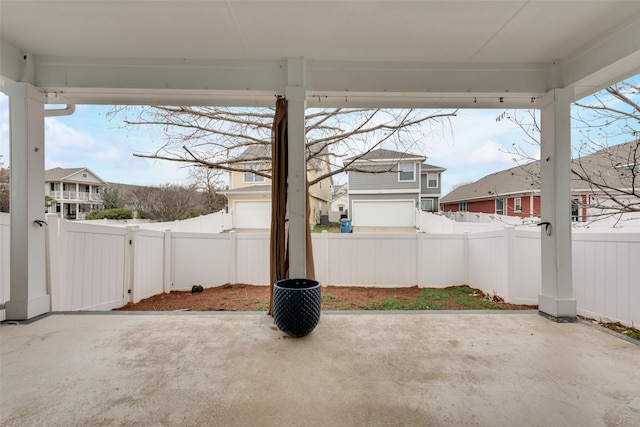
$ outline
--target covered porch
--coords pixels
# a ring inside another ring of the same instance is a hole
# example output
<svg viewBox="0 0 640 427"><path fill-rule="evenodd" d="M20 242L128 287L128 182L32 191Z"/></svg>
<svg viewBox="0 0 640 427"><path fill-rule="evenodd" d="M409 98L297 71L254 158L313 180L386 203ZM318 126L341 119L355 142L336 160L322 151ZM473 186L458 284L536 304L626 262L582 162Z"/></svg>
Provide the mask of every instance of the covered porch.
<svg viewBox="0 0 640 427"><path fill-rule="evenodd" d="M45 260L45 229L35 222L44 219L44 121L47 116L71 113L75 104L114 104L274 106L276 96L286 96L289 110L290 244L291 276L306 276L305 112L308 107L531 108L541 109L543 226L541 232L542 285L539 295L539 310L557 319L577 317L572 277L569 164L571 138L570 103L640 71L640 3L601 1L425 1L421 2L361 1L91 2L59 1L1 1L0 89L11 97L11 289L5 312L8 320L38 319L28 324L2 324L0 401L3 425L506 425L633 425L640 415L638 346L580 322L555 323L536 313L464 313L324 314L317 329L304 339L286 339L265 314L52 314ZM49 111L46 104L67 104L65 109Z"/></svg>
<svg viewBox="0 0 640 427"><path fill-rule="evenodd" d="M305 113L308 107L531 108L541 109L542 209L542 286L539 297L540 310L555 317L576 317L576 303L571 287L570 149L571 141L570 103L640 71L640 2L581 1L563 2L525 1L445 1L399 2L393 1L281 2L247 1L207 2L176 1L156 2L91 2L80 6L74 1L63 0L47 2L2 1L1 6L0 89L10 96L11 138L11 292L5 306L7 319L28 319L50 311L44 251L45 233L41 226L45 154L44 117L74 113L76 104L119 104L273 106L277 96L288 100L290 276L306 278ZM46 104L67 104L61 109L45 109Z"/></svg>
<svg viewBox="0 0 640 427"><path fill-rule="evenodd" d="M29 324L2 324L0 407L4 426L44 425L213 426L469 426L636 426L640 415L640 372L637 368L639 346L584 322L555 323L531 311L513 312L324 313L313 334L296 340L280 332L266 314L174 313L69 313L53 314Z"/></svg>

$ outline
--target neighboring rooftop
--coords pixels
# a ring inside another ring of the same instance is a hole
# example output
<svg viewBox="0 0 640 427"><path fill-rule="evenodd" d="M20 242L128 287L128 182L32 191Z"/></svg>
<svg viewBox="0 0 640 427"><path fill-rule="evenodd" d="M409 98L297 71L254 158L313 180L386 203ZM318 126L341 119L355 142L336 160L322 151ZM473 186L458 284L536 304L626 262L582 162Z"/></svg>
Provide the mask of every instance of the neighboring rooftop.
<svg viewBox="0 0 640 427"><path fill-rule="evenodd" d="M579 178L577 174L585 175L585 171L593 181L603 183L615 188L621 188L630 184L629 177L630 165L638 165L640 152L634 150L639 144L635 141L603 148L593 153L572 160L572 191L587 191L591 190L589 183ZM540 162L537 161L518 166L490 174L474 182L456 188L441 198L441 203L454 203L460 201L486 198L501 195L536 192L540 191Z"/></svg>
<svg viewBox="0 0 640 427"><path fill-rule="evenodd" d="M404 160L420 160L425 161L428 157L418 154L405 152L401 152L392 150L384 149L377 149L369 152L361 156L354 156L350 158L344 159L345 162L365 160L391 160L395 161Z"/></svg>
<svg viewBox="0 0 640 427"><path fill-rule="evenodd" d="M86 171L92 175L97 179L102 182L106 184L106 182L99 177L99 176L89 169L85 167L79 168L63 168L57 167L51 169L45 170L45 182L69 180L72 176L77 174L83 171Z"/></svg>

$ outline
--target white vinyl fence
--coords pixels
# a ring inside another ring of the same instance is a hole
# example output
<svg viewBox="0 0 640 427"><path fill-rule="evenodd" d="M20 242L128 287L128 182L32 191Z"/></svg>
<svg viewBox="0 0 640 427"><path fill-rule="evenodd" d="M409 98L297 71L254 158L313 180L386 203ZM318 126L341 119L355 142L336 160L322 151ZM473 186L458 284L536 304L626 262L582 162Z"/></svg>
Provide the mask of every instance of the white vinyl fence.
<svg viewBox="0 0 640 427"><path fill-rule="evenodd" d="M137 226L111 227L61 220L56 215L48 215L48 259L49 283L53 311L111 309L171 290L190 290L194 284L210 287L233 283L267 285L269 281L269 234L193 233L144 229ZM397 287L409 286L438 287L466 284L503 297L507 302L536 305L541 286L540 255L540 231L536 228L507 228L471 233L427 234L340 234L324 233L312 235L316 275L322 285ZM640 318L640 233L620 232L597 233L573 230L573 285L580 315L638 325ZM0 223L2 261L8 263L8 225ZM4 301L8 300L7 269L3 267L1 278Z"/></svg>

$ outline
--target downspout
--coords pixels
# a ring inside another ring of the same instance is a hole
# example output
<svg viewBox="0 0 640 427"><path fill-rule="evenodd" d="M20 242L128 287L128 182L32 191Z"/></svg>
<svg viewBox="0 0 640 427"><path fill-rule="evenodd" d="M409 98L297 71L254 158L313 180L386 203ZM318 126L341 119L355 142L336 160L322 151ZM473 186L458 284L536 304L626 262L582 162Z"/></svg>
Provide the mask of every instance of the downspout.
<svg viewBox="0 0 640 427"><path fill-rule="evenodd" d="M75 104L66 104L66 108L54 109L45 109L45 117L49 117L66 116L72 115L75 111L76 107Z"/></svg>

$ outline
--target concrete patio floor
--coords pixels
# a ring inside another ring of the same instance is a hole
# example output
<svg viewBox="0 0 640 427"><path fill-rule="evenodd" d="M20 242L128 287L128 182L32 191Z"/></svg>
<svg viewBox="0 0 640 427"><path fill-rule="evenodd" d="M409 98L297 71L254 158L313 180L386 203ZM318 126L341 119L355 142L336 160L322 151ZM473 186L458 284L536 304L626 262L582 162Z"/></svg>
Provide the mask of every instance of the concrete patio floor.
<svg viewBox="0 0 640 427"><path fill-rule="evenodd" d="M28 324L0 325L0 426L371 426L640 426L640 346L585 323L556 323L532 312L328 313L324 313L316 330L306 338L293 339L279 331L265 314L175 313L119 313L53 314Z"/></svg>

